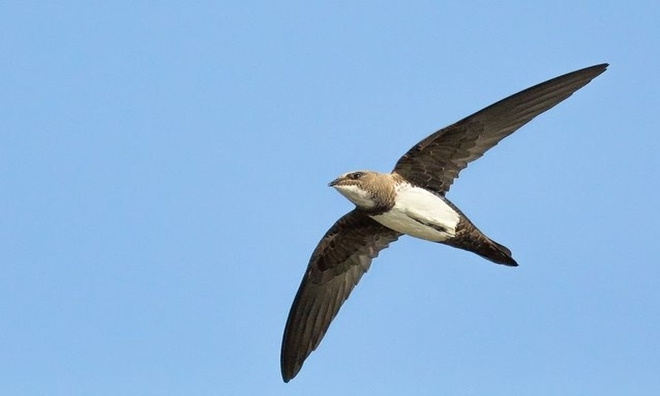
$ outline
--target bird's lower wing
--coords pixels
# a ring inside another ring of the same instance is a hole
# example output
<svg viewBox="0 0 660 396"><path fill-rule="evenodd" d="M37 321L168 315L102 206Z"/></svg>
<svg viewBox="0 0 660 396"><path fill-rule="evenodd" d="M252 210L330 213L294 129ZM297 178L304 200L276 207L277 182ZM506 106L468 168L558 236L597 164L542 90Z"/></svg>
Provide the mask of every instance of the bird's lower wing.
<svg viewBox="0 0 660 396"><path fill-rule="evenodd" d="M321 240L313 253L290 311L284 332L281 353L281 367L283 380L287 382L297 374L308 355L317 347L340 308L362 276L369 268L372 260L383 249L398 238L401 234L385 227L359 211L353 210L342 217L331 227Z"/></svg>

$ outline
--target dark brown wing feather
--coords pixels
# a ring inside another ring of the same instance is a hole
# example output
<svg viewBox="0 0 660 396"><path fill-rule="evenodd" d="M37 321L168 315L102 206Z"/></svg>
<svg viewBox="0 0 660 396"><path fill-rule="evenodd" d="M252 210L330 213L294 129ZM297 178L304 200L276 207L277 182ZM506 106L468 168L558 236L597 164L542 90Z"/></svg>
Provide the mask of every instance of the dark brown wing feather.
<svg viewBox="0 0 660 396"><path fill-rule="evenodd" d="M283 380L287 382L297 374L308 355L317 347L340 308L362 276L369 268L372 260L383 249L398 238L401 234L385 227L358 211L353 210L342 217L334 224L321 240L312 255L298 291L292 305L284 332L281 353L281 367Z"/></svg>
<svg viewBox="0 0 660 396"><path fill-rule="evenodd" d="M394 171L415 185L433 190L444 195L460 171L503 139L534 118L567 98L594 78L605 71L609 64L600 64L563 75L534 86L497 102L459 121L432 134L410 149L395 165Z"/></svg>

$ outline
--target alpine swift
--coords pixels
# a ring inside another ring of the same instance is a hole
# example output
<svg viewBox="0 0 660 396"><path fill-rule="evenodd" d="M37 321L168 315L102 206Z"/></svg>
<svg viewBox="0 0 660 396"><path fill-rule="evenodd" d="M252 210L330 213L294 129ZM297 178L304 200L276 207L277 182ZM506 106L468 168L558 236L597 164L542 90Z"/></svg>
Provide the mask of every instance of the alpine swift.
<svg viewBox="0 0 660 396"><path fill-rule="evenodd" d="M343 216L324 235L313 252L289 314L284 332L281 350L281 369L283 380L287 382L296 376L309 354L316 349L341 306L379 252L404 234L472 252L495 263L510 266L518 266L509 249L487 237L453 204L445 196L459 172L503 139L539 115L567 98L606 70L608 64L600 64L565 74L514 94L430 135L414 146L398 160L391 173L381 173L370 171L356 171L345 173L328 183L355 205L354 209Z"/></svg>

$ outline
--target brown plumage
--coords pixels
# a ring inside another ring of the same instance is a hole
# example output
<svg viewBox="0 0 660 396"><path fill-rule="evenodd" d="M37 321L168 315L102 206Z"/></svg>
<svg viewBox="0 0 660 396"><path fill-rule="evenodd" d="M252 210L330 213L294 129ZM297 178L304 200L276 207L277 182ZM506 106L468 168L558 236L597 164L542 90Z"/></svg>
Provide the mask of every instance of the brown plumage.
<svg viewBox="0 0 660 396"><path fill-rule="evenodd" d="M460 219L456 229L456 236L441 243L457 248L475 253L486 259L495 263L510 266L518 266L517 262L512 258L510 249L490 239L477 228L457 207L447 200L447 201L460 215Z"/></svg>
<svg viewBox="0 0 660 396"><path fill-rule="evenodd" d="M281 358L283 379L287 382L297 374L308 354L318 346L329 324L337 313L340 307L365 272L369 269L372 259L376 257L380 251L396 240L401 234L385 227L370 218L359 210L353 210L338 220L326 233L314 251L300 287L294 300L295 309L291 310L284 333Z"/></svg>
<svg viewBox="0 0 660 396"><path fill-rule="evenodd" d="M607 69L608 64L600 64L560 76L512 95L428 136L403 155L389 174L361 171L344 174L329 184L356 204L356 208L339 219L322 238L312 255L298 291L294 299L285 328L281 352L282 377L286 383L297 374L306 358L318 345L341 306L378 253L403 234L400 230L407 229L406 233L475 253L493 262L510 266L517 265L509 249L485 236L459 209L444 197L453 181L468 164L478 158L504 138L537 116L567 98ZM391 224L394 228L382 224Z"/></svg>
<svg viewBox="0 0 660 396"><path fill-rule="evenodd" d="M396 197L395 186L406 181L401 176L395 173L384 174L371 171L357 171L344 174L327 184L332 187L343 186L356 186L370 193L370 197L376 204L372 207L361 207L362 212L371 215L377 215L390 210L394 206Z"/></svg>

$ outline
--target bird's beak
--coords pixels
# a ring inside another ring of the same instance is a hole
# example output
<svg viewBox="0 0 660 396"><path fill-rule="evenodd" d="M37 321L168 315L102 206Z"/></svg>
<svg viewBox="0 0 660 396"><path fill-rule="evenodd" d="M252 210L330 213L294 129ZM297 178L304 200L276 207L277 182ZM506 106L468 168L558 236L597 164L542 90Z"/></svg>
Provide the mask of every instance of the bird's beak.
<svg viewBox="0 0 660 396"><path fill-rule="evenodd" d="M338 178L332 181L328 184L329 187L333 187L339 183L341 179L342 178Z"/></svg>

